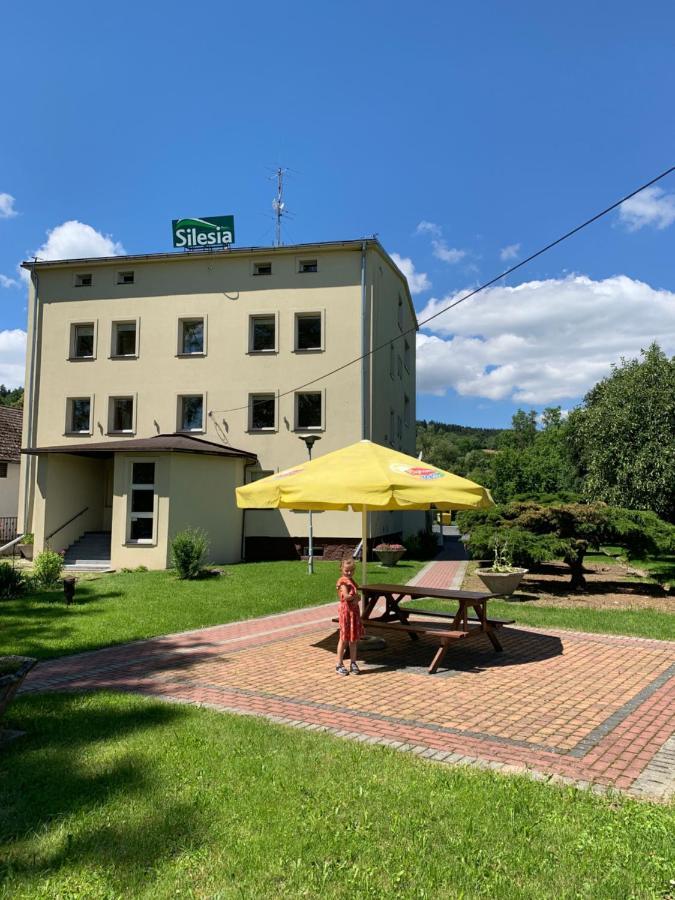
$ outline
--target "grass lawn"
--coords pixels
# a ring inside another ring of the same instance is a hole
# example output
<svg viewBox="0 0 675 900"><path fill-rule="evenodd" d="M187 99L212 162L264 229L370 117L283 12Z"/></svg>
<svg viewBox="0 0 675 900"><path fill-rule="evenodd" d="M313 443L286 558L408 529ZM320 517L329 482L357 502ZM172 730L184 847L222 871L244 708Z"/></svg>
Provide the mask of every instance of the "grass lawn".
<svg viewBox="0 0 675 900"><path fill-rule="evenodd" d="M0 767L0 893L10 898L166 898L170 897L493 898L521 900L549 898L671 898L675 864L675 808L612 798L473 769L441 767L392 751L276 726L264 721L122 695L93 694L22 697L11 710L11 724L29 733L5 749Z"/></svg>
<svg viewBox="0 0 675 900"><path fill-rule="evenodd" d="M307 564L299 561L239 564L225 567L225 576L195 581L179 581L173 572L120 573L79 581L76 591L76 603L69 607L64 604L62 591L43 592L17 600L0 602L0 654L23 654L43 659L154 636L270 614L335 601L335 584L339 574L337 562L316 561L314 576L307 575ZM403 560L393 570L383 569L376 561L368 566L370 581L390 579L394 570L396 581L408 582L425 563Z"/></svg>

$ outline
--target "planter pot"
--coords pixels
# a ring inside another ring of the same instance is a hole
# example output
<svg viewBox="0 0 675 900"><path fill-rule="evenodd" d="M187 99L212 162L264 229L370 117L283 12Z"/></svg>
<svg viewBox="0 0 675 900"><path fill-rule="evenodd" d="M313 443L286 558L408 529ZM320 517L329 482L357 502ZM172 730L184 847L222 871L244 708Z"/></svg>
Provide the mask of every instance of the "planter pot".
<svg viewBox="0 0 675 900"><path fill-rule="evenodd" d="M33 552L34 548L33 544L19 544L18 549L22 557L27 560L32 561L33 559Z"/></svg>
<svg viewBox="0 0 675 900"><path fill-rule="evenodd" d="M0 657L0 721L7 708L27 674L37 664L37 659L19 656ZM9 667L10 671L5 674L1 674Z"/></svg>
<svg viewBox="0 0 675 900"><path fill-rule="evenodd" d="M375 550L374 553L378 558L382 566L388 567L392 567L396 565L398 561L402 558L406 551L404 550L399 551L389 550Z"/></svg>
<svg viewBox="0 0 675 900"><path fill-rule="evenodd" d="M494 572L489 569L476 569L476 573L483 582L489 591L498 595L510 595L517 589L525 574L529 571L524 568L519 568L509 572Z"/></svg>

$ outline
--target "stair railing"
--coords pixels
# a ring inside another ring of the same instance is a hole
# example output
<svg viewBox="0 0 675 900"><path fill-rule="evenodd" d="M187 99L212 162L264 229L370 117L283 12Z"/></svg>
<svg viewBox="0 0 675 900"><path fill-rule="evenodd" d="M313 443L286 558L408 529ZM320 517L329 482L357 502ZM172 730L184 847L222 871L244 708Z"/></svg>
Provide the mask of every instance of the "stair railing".
<svg viewBox="0 0 675 900"><path fill-rule="evenodd" d="M68 525L70 524L86 512L90 508L86 505L85 507L61 525L44 538L45 543L48 541L56 534Z"/></svg>

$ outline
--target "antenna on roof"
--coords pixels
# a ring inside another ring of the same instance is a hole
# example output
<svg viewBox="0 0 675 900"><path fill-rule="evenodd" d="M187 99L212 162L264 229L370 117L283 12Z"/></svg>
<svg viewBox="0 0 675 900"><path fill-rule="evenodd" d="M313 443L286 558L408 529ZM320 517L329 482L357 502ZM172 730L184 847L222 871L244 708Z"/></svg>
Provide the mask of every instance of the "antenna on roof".
<svg viewBox="0 0 675 900"><path fill-rule="evenodd" d="M287 213L283 197L284 179L287 169L278 167L275 175L277 182L277 192L272 204L275 217L275 246L278 247L282 245L281 232L281 227L282 219Z"/></svg>

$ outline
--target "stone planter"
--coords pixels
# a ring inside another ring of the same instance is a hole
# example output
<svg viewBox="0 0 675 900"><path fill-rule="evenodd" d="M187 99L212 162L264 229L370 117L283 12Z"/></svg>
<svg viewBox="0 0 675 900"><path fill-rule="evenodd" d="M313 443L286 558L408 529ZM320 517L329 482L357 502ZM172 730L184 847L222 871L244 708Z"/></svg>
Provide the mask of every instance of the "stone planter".
<svg viewBox="0 0 675 900"><path fill-rule="evenodd" d="M516 568L508 572L495 572L489 569L476 569L476 573L483 582L489 591L495 594L503 596L507 596L511 594L517 589L525 574L529 571L524 568Z"/></svg>
<svg viewBox="0 0 675 900"><path fill-rule="evenodd" d="M18 547L21 556L26 560L33 561L34 544L19 544Z"/></svg>
<svg viewBox="0 0 675 900"><path fill-rule="evenodd" d="M392 567L396 565L398 561L402 558L406 551L404 550L397 551L393 550L374 550L374 552L380 562L381 565L387 567Z"/></svg>
<svg viewBox="0 0 675 900"><path fill-rule="evenodd" d="M37 659L19 656L0 657L0 724L6 710L24 679L29 672L37 664Z"/></svg>

